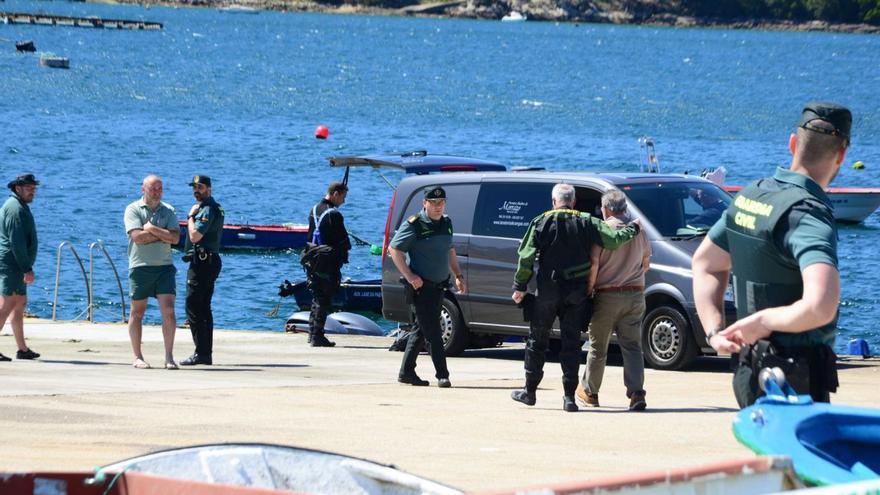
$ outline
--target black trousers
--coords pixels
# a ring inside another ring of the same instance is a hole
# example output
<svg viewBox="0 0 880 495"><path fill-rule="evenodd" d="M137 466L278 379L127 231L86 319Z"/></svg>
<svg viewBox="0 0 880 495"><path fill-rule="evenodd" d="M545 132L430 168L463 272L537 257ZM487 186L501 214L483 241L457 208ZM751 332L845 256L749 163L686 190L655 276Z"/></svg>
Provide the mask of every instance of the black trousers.
<svg viewBox="0 0 880 495"><path fill-rule="evenodd" d="M215 284L222 267L222 262L219 254L210 253L205 260L193 259L187 273L187 283L185 307L195 346L195 353L202 357L210 358L212 354L213 342L213 318L211 305Z"/></svg>
<svg viewBox="0 0 880 495"><path fill-rule="evenodd" d="M324 330L327 317L332 305L333 298L340 286L340 274L330 275L325 278L319 275L312 276L309 280L309 287L313 295L309 321L309 342L315 337L324 335Z"/></svg>
<svg viewBox="0 0 880 495"><path fill-rule="evenodd" d="M538 288L527 341L525 356L526 388L534 393L543 377L543 372L551 329L555 320L559 318L561 334L561 347L559 358L563 374L564 395L573 397L579 380L578 373L581 346L580 333L586 330L592 313L592 302L586 294L586 281L557 282L538 279Z"/></svg>
<svg viewBox="0 0 880 495"><path fill-rule="evenodd" d="M417 323L413 332L407 340L407 344L399 372L400 377L415 375L416 361L419 353L427 341L428 349L434 365L436 378L449 378L447 366L444 345L442 341L440 322L440 313L445 289L444 285L430 282L425 279L423 287L414 292L413 299Z"/></svg>

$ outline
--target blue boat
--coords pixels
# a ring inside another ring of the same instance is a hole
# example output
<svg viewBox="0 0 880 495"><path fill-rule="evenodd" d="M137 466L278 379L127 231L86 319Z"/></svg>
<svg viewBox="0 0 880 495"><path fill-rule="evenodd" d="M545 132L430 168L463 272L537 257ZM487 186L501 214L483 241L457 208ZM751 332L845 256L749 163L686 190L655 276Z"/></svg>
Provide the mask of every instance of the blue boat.
<svg viewBox="0 0 880 495"><path fill-rule="evenodd" d="M346 280L341 283L340 289L333 298L333 307L345 311L367 311L381 314L382 306L381 279L371 279L373 280L357 281ZM304 310L308 310L312 303L312 292L308 289L306 280L292 285L291 290L298 306Z"/></svg>
<svg viewBox="0 0 880 495"><path fill-rule="evenodd" d="M813 402L809 395L799 395L782 379L782 386L772 379L765 381L767 395L738 413L733 424L733 431L739 442L761 455L783 455L791 457L797 476L810 485L827 485L880 479L880 409L852 407Z"/></svg>
<svg viewBox="0 0 880 495"><path fill-rule="evenodd" d="M293 224L271 225L224 224L221 241L221 250L238 249L269 250L301 249L305 246L308 233L308 226ZM187 235L186 222L180 220L180 238L175 247L182 249Z"/></svg>

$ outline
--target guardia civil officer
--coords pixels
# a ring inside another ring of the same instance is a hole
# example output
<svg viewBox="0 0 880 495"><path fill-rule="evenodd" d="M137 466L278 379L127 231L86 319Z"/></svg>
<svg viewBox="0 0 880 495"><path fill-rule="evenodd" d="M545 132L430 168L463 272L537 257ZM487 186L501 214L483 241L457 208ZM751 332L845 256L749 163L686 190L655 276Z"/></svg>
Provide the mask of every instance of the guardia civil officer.
<svg viewBox="0 0 880 495"><path fill-rule="evenodd" d="M423 208L420 212L407 218L397 231L390 244L389 253L395 265L412 289L417 325L406 346L398 377L398 382L418 386L428 386L429 382L418 377L415 370L417 356L427 340L439 388L451 387L439 320L444 292L449 286L450 271L454 275L455 285L459 293L466 293L466 286L453 245L453 233L452 222L445 214L446 194L444 189L438 186L426 189L424 193Z"/></svg>
<svg viewBox="0 0 880 495"><path fill-rule="evenodd" d="M187 275L186 302L186 311L195 346L195 352L179 364L186 366L212 364L213 333L213 317L211 305L216 280L222 268L222 264L219 252L225 212L212 196L212 182L209 176L196 175L190 184L196 202L189 211L187 219L188 236L186 242L184 260L190 263Z"/></svg>
<svg viewBox="0 0 880 495"><path fill-rule="evenodd" d="M518 250L519 260L514 282L512 299L519 304L525 297L528 283L533 274L533 264L537 262L537 291L531 318L524 363L526 377L524 389L512 392L511 399L531 406L536 403L536 390L543 377L543 369L550 331L555 319L559 317L562 341L559 356L563 374L563 410L570 412L578 411L574 394L579 381L578 376L580 345L580 333L586 330L590 318L592 305L587 289L591 263L590 253L593 245L599 245L610 250L616 249L638 234L640 227L636 220L620 230L612 228L600 219L574 209L576 202L574 187L568 184L557 184L552 191L552 209L532 219Z"/></svg>
<svg viewBox="0 0 880 495"><path fill-rule="evenodd" d="M342 265L347 263L351 245L342 214L338 209L345 201L349 189L343 182L334 182L329 185L325 197L312 208L309 217L309 225L308 242L318 246L326 246L330 248L326 255L326 261L308 272L308 283L313 295L309 323L309 342L312 347L332 347L336 344L325 337L324 330L327 316L332 304L333 297L340 287Z"/></svg>
<svg viewBox="0 0 880 495"><path fill-rule="evenodd" d="M693 259L694 293L697 310L710 345L720 352L739 353L733 385L736 398L741 408L751 404L762 394L756 377L764 367L781 366L788 381L798 393L811 395L815 401L829 402L829 392L834 392L838 384L833 345L835 339L840 291L837 250L837 233L831 204L824 190L838 172L848 149L852 118L850 110L834 103L810 102L803 108L797 130L789 137L789 149L793 157L789 169L778 168L773 176L761 179L743 188L697 250ZM723 297L732 270L738 321L725 329L722 309Z"/></svg>

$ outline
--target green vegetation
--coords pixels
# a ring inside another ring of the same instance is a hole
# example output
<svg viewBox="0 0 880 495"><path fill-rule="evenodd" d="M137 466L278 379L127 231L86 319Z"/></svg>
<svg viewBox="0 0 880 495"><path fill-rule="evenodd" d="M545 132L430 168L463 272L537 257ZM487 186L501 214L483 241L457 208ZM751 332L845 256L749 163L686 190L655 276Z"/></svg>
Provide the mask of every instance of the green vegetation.
<svg viewBox="0 0 880 495"><path fill-rule="evenodd" d="M731 18L775 19L797 21L819 20L836 23L859 23L880 24L880 0L681 0L681 6L696 16Z"/></svg>

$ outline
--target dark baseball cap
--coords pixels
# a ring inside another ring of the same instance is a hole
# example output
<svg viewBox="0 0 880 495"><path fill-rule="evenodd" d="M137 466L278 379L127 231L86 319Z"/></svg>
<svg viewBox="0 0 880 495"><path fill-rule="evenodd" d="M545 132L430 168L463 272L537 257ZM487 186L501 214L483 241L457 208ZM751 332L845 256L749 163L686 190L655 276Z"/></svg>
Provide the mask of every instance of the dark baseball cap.
<svg viewBox="0 0 880 495"><path fill-rule="evenodd" d="M434 186L425 189L424 194L424 199L428 200L439 199L446 199L446 195L445 191L442 187L438 186Z"/></svg>
<svg viewBox="0 0 880 495"><path fill-rule="evenodd" d="M192 180L188 185L193 186L197 184L202 184L207 187L211 187L211 178L207 176L203 175L195 175Z"/></svg>
<svg viewBox="0 0 880 495"><path fill-rule="evenodd" d="M16 186L29 185L39 185L39 180L38 182L33 174L24 174L20 175L8 183L7 187L12 191Z"/></svg>
<svg viewBox="0 0 880 495"><path fill-rule="evenodd" d="M827 102L810 102L804 108L798 126L805 129L825 134L836 135L844 138L849 142L852 122L852 115L849 109L835 103ZM821 121L830 124L831 128L815 125L815 121Z"/></svg>

